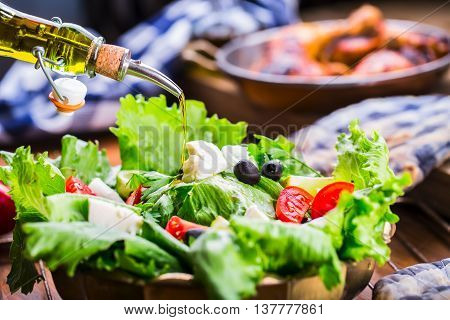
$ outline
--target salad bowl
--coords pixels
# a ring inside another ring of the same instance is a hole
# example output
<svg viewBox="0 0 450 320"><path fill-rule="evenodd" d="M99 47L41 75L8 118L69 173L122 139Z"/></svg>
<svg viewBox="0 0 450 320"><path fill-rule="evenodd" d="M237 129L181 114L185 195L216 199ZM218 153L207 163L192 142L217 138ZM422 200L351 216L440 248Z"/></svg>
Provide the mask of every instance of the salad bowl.
<svg viewBox="0 0 450 320"><path fill-rule="evenodd" d="M155 127L164 125L172 129L173 139L184 135L176 131L183 113L174 106L168 106L164 96L147 99L129 95L121 100L122 106L118 114L118 126L111 131L118 136L122 163L121 168L113 167L97 144L66 135L62 139L61 158L51 160L46 153L33 155L29 147L19 147L15 153L0 152L8 166L0 168L0 179L11 187L11 196L18 210L16 227L10 253L12 266L8 282L11 292L31 293L40 276L35 267L36 262L44 263L54 274L54 283L64 299L231 299L352 299L366 286L372 275L376 262L382 264L388 261L390 253L387 243L395 228L387 228L400 219L389 209L410 182L409 174L397 175L388 167L388 145L376 132L369 138L355 120L349 124L349 132L340 136L337 143L338 159L333 176L324 177L300 159L293 143L281 135L274 139L257 135L255 143L241 144L247 134L247 124L243 122L234 124L216 115L208 118L205 106L197 101L187 100L186 109L198 116L195 134L186 145L188 158L184 161L182 139L171 151L172 157L155 157L153 150L167 148L162 139L139 140L139 129L152 121ZM216 130L230 132L234 134L218 135Z"/></svg>
<svg viewBox="0 0 450 320"><path fill-rule="evenodd" d="M118 272L78 271L73 278L67 276L63 270L56 270L52 274L55 285L62 299L132 299L165 300L169 299L182 300L200 300L209 298L203 287L193 279L192 275L184 273L169 273L161 276L148 283L144 281L133 278L128 275ZM252 299L265 300L322 300L353 299L367 286L374 272L375 262L370 258L357 263L350 262L342 263L342 268L346 275L345 285L341 284L330 291L326 290L321 279L317 276L287 279L273 276L266 276L257 288L257 295Z"/></svg>

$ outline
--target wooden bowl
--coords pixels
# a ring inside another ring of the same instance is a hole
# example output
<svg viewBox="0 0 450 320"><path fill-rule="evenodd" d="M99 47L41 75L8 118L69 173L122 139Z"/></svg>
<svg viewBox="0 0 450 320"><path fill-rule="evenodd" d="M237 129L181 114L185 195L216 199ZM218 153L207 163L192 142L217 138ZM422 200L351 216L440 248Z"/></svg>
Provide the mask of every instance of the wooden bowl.
<svg viewBox="0 0 450 320"><path fill-rule="evenodd" d="M57 270L52 273L56 288L63 299L137 299L160 300L203 300L208 298L204 288L194 280L192 275L183 273L173 273L165 274L148 283L131 277L123 273L118 272L78 271L75 276L70 279L63 270ZM351 299L361 292L367 285L374 271L375 263L371 260L366 260L359 263L342 263L342 268L346 275L346 283L339 285L329 292L324 286L320 278L316 276L301 278L295 278L287 280L269 276L264 278L257 289L257 295L252 299L265 300L286 300Z"/></svg>

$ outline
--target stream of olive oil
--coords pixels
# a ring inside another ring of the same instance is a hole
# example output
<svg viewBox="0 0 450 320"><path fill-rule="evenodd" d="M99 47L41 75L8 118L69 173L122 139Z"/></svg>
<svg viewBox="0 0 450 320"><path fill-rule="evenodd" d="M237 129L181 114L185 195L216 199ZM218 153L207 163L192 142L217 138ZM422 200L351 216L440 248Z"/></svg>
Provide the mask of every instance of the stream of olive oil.
<svg viewBox="0 0 450 320"><path fill-rule="evenodd" d="M186 136L188 135L187 128L187 120L186 103L184 93L181 93L180 97L179 98L179 106L181 111L181 115L183 134L182 148L181 157L181 162L182 166L185 160L186 152L187 152L186 145L188 137Z"/></svg>

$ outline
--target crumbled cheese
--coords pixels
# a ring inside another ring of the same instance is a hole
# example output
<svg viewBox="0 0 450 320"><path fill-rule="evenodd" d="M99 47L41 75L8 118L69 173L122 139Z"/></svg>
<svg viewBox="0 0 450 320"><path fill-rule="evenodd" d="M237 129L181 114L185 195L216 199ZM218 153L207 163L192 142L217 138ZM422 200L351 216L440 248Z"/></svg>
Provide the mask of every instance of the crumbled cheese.
<svg viewBox="0 0 450 320"><path fill-rule="evenodd" d="M205 141L200 140L196 141L192 141L186 144L189 155L189 158L183 163L183 182L190 182L207 178L223 171L227 169L227 163L223 155L217 146Z"/></svg>

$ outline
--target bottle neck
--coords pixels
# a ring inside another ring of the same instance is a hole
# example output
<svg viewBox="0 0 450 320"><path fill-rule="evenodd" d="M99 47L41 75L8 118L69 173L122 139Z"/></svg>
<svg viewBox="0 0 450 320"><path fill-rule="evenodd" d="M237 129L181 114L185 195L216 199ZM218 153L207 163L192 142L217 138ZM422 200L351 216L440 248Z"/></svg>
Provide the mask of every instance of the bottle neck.
<svg viewBox="0 0 450 320"><path fill-rule="evenodd" d="M133 76L153 83L166 90L178 98L183 94L182 90L168 77L159 71L136 60L132 60L130 57L130 51L126 48L105 44L101 44L96 55L95 72L118 81L122 81L125 75Z"/></svg>

